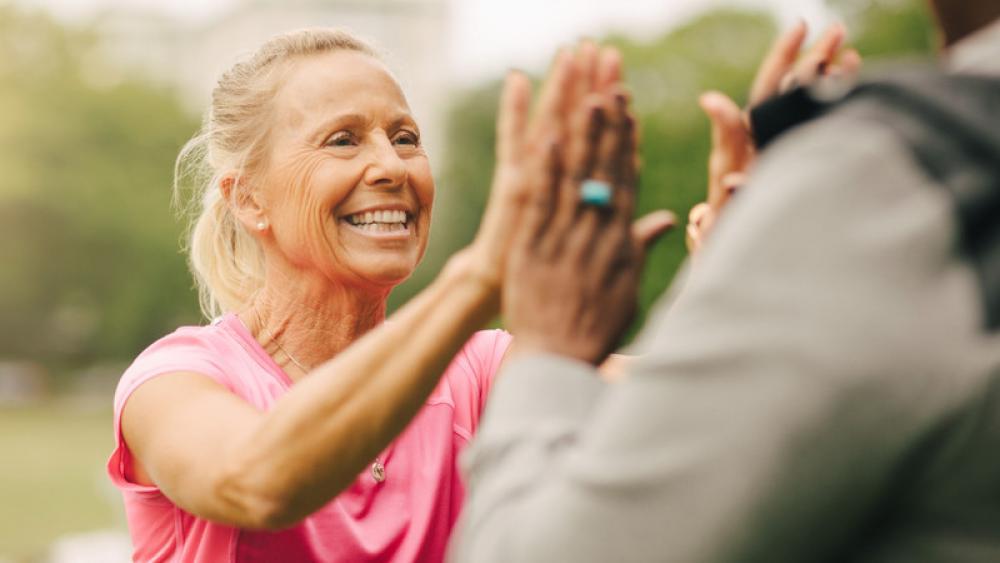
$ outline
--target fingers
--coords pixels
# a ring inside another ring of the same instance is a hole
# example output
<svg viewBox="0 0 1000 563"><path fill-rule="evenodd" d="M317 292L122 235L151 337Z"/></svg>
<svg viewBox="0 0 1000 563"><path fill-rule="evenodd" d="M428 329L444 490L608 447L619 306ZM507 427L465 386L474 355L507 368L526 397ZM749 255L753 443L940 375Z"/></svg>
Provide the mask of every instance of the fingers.
<svg viewBox="0 0 1000 563"><path fill-rule="evenodd" d="M630 98L624 91L619 91L614 97L615 108L618 114L617 124L619 131L617 142L610 157L612 161L611 176L615 190L614 204L618 214L623 220L630 220L634 212L637 198L639 161L638 150L638 136L636 120L629 110Z"/></svg>
<svg viewBox="0 0 1000 563"><path fill-rule="evenodd" d="M546 157L541 166L534 173L538 175L540 186L536 187L536 196L533 200L534 204L525 209L524 223L516 228L515 245L522 246L526 244L534 247L543 235L553 213L553 207L557 199L556 193L563 180L563 160L560 147L556 139L552 137L546 144L544 150Z"/></svg>
<svg viewBox="0 0 1000 563"><path fill-rule="evenodd" d="M506 76L501 95L497 121L497 158L500 165L512 163L519 159L523 151L523 143L524 133L527 125L531 94L530 80L522 73L517 71L512 71Z"/></svg>
<svg viewBox="0 0 1000 563"><path fill-rule="evenodd" d="M572 122L565 149L562 155L564 160L562 181L554 191L553 209L550 222L545 230L551 232L543 244L545 253L550 254L561 252L568 233L574 230L579 230L575 224L578 218L579 204L579 187L581 182L592 175L597 165L597 157L604 130L606 117L604 109L598 96L592 95L586 104L569 118Z"/></svg>
<svg viewBox="0 0 1000 563"><path fill-rule="evenodd" d="M729 98L721 93L709 92L701 97L700 103L711 122L712 147L709 159L709 182L707 198L709 204L716 210L721 209L727 199L723 178L728 174L745 170L752 157L752 145L740 108Z"/></svg>
<svg viewBox="0 0 1000 563"><path fill-rule="evenodd" d="M759 69L750 92L749 103L751 107L758 105L767 99L778 94L783 78L792 71L808 33L808 26L803 20L778 37Z"/></svg>
<svg viewBox="0 0 1000 563"><path fill-rule="evenodd" d="M593 41L585 40L580 43L575 54L574 63L577 74L571 92L571 96L569 101L571 110L579 107L594 90L594 85L597 79L599 56L598 47Z"/></svg>
<svg viewBox="0 0 1000 563"><path fill-rule="evenodd" d="M595 87L594 91L604 93L610 92L613 88L617 87L622 78L622 58L620 53L617 49L610 47L603 47L600 52Z"/></svg>
<svg viewBox="0 0 1000 563"><path fill-rule="evenodd" d="M658 210L645 215L634 222L632 226L632 236L635 241L643 252L647 250L668 231L676 226L676 218L674 214L665 210Z"/></svg>
<svg viewBox="0 0 1000 563"><path fill-rule="evenodd" d="M797 87L812 84L821 76L842 74L852 76L856 74L861 64L861 58L857 51L850 49L841 51L847 35L846 28L841 24L835 24L826 29L817 42L799 59L799 55L809 30L804 22L800 22L779 37L763 62L756 77L749 96L749 106L754 107L772 97Z"/></svg>
<svg viewBox="0 0 1000 563"><path fill-rule="evenodd" d="M543 136L545 130L559 134L566 133L558 128L560 122L570 109L570 103L569 94L574 84L576 72L573 53L563 48L556 56L551 69L539 96L535 112L535 117L531 129L531 137Z"/></svg>
<svg viewBox="0 0 1000 563"><path fill-rule="evenodd" d="M584 260L592 260L599 265L609 264L619 260L627 261L634 256L641 257L644 247L673 224L673 215L661 213L648 216L638 225L642 243L636 244L635 231L632 222L636 188L634 183L635 141L634 120L629 111L627 96L622 90L615 94L610 118L604 130L598 155L597 178L608 181L614 188L611 208L600 208L585 205L579 224L583 232L582 236L588 236L585 231L592 228L600 219L610 219L602 221L606 227L594 236L582 255Z"/></svg>
<svg viewBox="0 0 1000 563"><path fill-rule="evenodd" d="M608 110L608 125L603 134L598 148L596 169L593 177L606 181L614 188L612 208L617 214L630 218L634 207L636 166L635 119L629 112L629 98L627 93L618 88L611 96L611 106Z"/></svg>
<svg viewBox="0 0 1000 563"><path fill-rule="evenodd" d="M841 54L839 60L839 67L843 75L845 75L850 78L855 78L860 71L863 62L860 53L854 49L846 49Z"/></svg>
<svg viewBox="0 0 1000 563"><path fill-rule="evenodd" d="M586 134L579 148L576 158L571 163L576 171L574 180L578 182L593 176L600 162L601 170L606 169L606 164L602 162L605 158L609 136L604 134L606 124L608 116L604 107L600 104L599 100L595 100L586 113L587 119Z"/></svg>
<svg viewBox="0 0 1000 563"><path fill-rule="evenodd" d="M692 208L689 213L685 239L688 251L693 254L699 250L703 244L704 236L707 231L711 226L711 218L714 214L710 206L706 203L699 203Z"/></svg>
<svg viewBox="0 0 1000 563"><path fill-rule="evenodd" d="M816 43L812 46L795 67L793 71L794 79L799 85L811 84L817 77L826 75L837 56L846 37L846 30L842 24L834 24L827 29Z"/></svg>
<svg viewBox="0 0 1000 563"><path fill-rule="evenodd" d="M742 189L747 180L747 174L743 172L733 172L724 176L721 181L726 200L726 202Z"/></svg>

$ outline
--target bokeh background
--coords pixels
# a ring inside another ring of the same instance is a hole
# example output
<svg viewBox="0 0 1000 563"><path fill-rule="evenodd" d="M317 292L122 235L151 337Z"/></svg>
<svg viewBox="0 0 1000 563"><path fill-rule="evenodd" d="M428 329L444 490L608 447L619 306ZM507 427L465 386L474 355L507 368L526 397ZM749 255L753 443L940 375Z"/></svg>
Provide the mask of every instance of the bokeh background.
<svg viewBox="0 0 1000 563"><path fill-rule="evenodd" d="M838 19L850 25L851 41L871 61L932 54L936 41L922 0L763 0L735 2L696 0L551 0L219 0L215 2L132 0L0 0L0 561L126 561L130 552L118 496L104 477L103 466L112 444L111 401L115 381L131 358L152 341L180 325L202 322L179 242L184 225L171 208L172 167L179 147L196 131L216 74L272 33L309 25L344 25L376 42L401 80L425 132L440 192L430 250L420 270L392 296L394 308L428 284L450 254L472 240L488 191L499 80L507 68L520 67L539 77L557 46L587 35L621 47L644 134L641 209L670 208L682 216L703 197L709 125L695 103L701 91L719 89L742 101L758 61L778 30L802 16L816 30ZM642 287L643 311L662 293L684 257L682 236L674 233L652 252Z"/></svg>

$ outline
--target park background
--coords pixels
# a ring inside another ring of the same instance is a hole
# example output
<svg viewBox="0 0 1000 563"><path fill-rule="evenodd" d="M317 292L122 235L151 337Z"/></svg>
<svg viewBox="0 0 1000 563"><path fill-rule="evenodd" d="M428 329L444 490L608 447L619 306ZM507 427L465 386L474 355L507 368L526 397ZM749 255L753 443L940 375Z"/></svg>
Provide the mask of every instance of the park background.
<svg viewBox="0 0 1000 563"><path fill-rule="evenodd" d="M126 561L129 553L119 498L105 477L103 466L112 444L111 401L115 381L129 361L149 343L180 325L202 322L180 244L184 224L171 209L172 164L180 146L197 131L215 75L271 33L302 26L344 24L381 46L391 67L398 73L425 131L439 192L429 253L417 273L392 296L393 308L409 299L430 281L449 255L472 239L487 195L492 165L494 120L499 81L507 67L520 67L539 77L558 45L588 35L621 47L643 132L640 211L668 207L682 217L704 194L709 125L695 103L700 92L716 88L742 101L757 64L777 31L802 16L816 30L836 20L849 24L851 41L870 62L930 55L936 44L927 10L920 0L749 0L737 2L698 0L539 1L435 0L221 0L217 2L122 0L0 1L0 561ZM643 312L664 291L686 254L679 231L660 243L649 258L641 293Z"/></svg>

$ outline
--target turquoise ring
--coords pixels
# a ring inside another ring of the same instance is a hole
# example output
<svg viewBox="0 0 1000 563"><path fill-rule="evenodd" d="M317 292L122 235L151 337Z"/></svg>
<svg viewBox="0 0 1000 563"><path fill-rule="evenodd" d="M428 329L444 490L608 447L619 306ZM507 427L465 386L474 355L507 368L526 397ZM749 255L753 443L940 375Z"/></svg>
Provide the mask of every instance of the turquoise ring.
<svg viewBox="0 0 1000 563"><path fill-rule="evenodd" d="M598 207L610 207L612 199L612 186L607 182L600 180L589 178L582 182L579 189L581 203Z"/></svg>

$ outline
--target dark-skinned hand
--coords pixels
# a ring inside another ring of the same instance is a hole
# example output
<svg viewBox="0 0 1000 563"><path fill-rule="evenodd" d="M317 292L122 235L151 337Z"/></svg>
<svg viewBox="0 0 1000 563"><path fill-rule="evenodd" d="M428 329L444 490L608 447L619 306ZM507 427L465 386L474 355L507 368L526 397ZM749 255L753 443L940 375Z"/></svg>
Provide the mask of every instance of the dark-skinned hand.
<svg viewBox="0 0 1000 563"><path fill-rule="evenodd" d="M638 285L647 246L674 224L673 215L664 211L654 212L633 223L637 182L636 123L629 111L629 97L618 87L607 93L592 93L569 119L569 134L560 141L550 144L544 174L546 189L534 190L510 247L503 285L502 310L506 325L515 336L515 354L552 353L598 365L615 349L633 318L637 307ZM614 187L612 203L606 208L580 202L580 185L587 177L605 181Z"/></svg>

